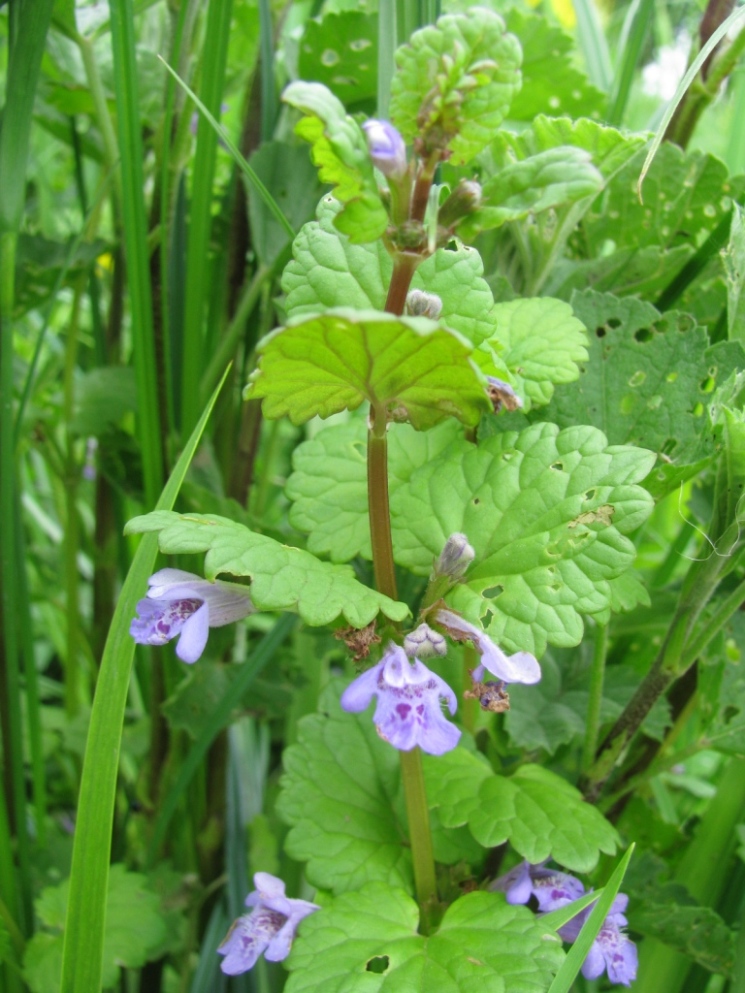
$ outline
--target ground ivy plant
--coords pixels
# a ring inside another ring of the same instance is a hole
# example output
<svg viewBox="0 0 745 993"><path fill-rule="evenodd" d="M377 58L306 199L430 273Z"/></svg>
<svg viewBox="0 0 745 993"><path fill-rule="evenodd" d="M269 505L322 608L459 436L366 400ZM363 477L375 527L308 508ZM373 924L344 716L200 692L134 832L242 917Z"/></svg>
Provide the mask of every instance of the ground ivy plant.
<svg viewBox="0 0 745 993"><path fill-rule="evenodd" d="M178 657L194 664L205 647L210 629L261 611L295 611L307 626L332 625L349 650L357 675L334 680L284 756L279 811L289 828L285 850L304 865L314 901L286 897L283 881L259 871L246 907L219 948L223 971L234 976L253 967L261 953L288 966L287 992L425 990L429 993L538 993L549 990L565 958L564 945L589 934L591 943L574 970L629 986L636 974L636 949L625 933L627 897L611 894L599 918L579 879L621 843L613 825L560 775L530 761L506 769L474 743L483 715L508 712L512 684L524 715L540 692L542 655L580 645L588 618L601 629L612 613L650 603L647 592L631 571L636 549L630 536L650 517L654 489L665 493L683 477L658 462L656 450L670 429L651 414L676 385L666 370L684 346L709 368L704 334L640 346L634 331L657 320L651 304L617 314L601 294L578 293L570 302L542 294L572 231L601 191L633 160L642 142L594 122L536 117L519 135L499 129L521 89L521 42L491 10L472 8L417 31L396 54L388 121L351 117L335 94L319 82L293 82L282 95L329 191L297 236L282 278L286 321L260 341L245 397L261 401L263 416L300 424L341 414L298 447L287 487L292 525L307 536L306 548L290 547L223 515L158 511L129 521L128 532L155 532L165 555L204 554L204 576L169 567L155 574L130 630L137 641L158 645L179 635ZM499 257L505 226L530 217L521 248L523 298L496 299L472 240L486 230ZM627 385L585 378L579 400L575 385L593 350L611 348L623 370L643 346L646 382L624 407ZM589 775L589 796L661 695L643 684ZM712 412L718 439L699 439L689 411L676 434L696 465L743 431L736 415ZM685 664L679 648L698 603L693 582L674 638L649 678L669 679ZM729 490L719 536L729 555L740 538L731 527L739 505ZM597 415L615 388L623 417ZM512 870L495 874L493 852L509 850ZM725 567L718 558L699 578L711 588ZM372 562L373 589L352 563ZM594 328L610 321L603 343ZM641 485L657 465L655 485Z"/></svg>

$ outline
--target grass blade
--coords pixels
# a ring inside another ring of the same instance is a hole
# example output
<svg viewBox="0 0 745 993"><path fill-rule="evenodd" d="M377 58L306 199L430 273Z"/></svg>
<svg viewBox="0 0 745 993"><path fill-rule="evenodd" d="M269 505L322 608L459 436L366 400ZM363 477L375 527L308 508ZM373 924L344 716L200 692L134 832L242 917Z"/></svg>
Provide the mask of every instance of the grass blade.
<svg viewBox="0 0 745 993"><path fill-rule="evenodd" d="M622 123L632 84L644 43L650 27L655 8L655 0L633 0L624 23L619 49L618 67L614 78L606 117L607 123L617 127Z"/></svg>
<svg viewBox="0 0 745 993"><path fill-rule="evenodd" d="M272 139L277 115L277 97L275 87L274 64L274 48L272 14L270 0L259 0L260 48L261 98L261 133L262 141L268 141Z"/></svg>
<svg viewBox="0 0 745 993"><path fill-rule="evenodd" d="M131 305L133 353L137 384L138 406L138 434L142 455L146 505L153 506L162 488L164 472L161 439L160 400L158 396L151 287L149 271L149 251L144 196L143 152L135 48L135 35L132 0L113 0L110 7L117 117L121 165L122 206L125 253Z"/></svg>
<svg viewBox="0 0 745 993"><path fill-rule="evenodd" d="M583 926L579 936L566 956L547 993L569 993L573 983L579 973L592 944L595 940L620 889L635 846L632 844L619 863L605 887L594 909Z"/></svg>
<svg viewBox="0 0 745 993"><path fill-rule="evenodd" d="M645 177L663 140L670 122L686 92L698 73L703 64L725 35L738 23L745 17L745 7L740 7L731 13L713 33L688 68L679 84L673 97L666 109L652 142L641 171L637 185L640 200L642 200L642 188Z"/></svg>
<svg viewBox="0 0 745 993"><path fill-rule="evenodd" d="M265 203L272 214L284 229L290 237L294 239L296 233L289 221L266 187L241 153L227 132L198 97L165 60L161 59L167 69L194 102L199 110L209 122L253 187Z"/></svg>
<svg viewBox="0 0 745 993"><path fill-rule="evenodd" d="M577 22L576 28L578 44L585 61L589 79L597 87L607 93L610 89L613 77L612 61L604 32L599 20L597 11L592 0L572 0Z"/></svg>
<svg viewBox="0 0 745 993"><path fill-rule="evenodd" d="M157 554L157 535L145 535L140 543L122 588L103 654L91 716L83 767L73 853L64 947L61 993L99 993L101 982L105 908L107 896L112 829L124 713L135 646L129 634L129 627L138 600L143 593ZM158 509L171 509L224 381L224 377L202 415L176 465L157 503Z"/></svg>
<svg viewBox="0 0 745 993"><path fill-rule="evenodd" d="M389 114L390 88L395 66L394 55L397 45L397 29L396 0L379 0L378 41L377 112L378 118L387 119Z"/></svg>
<svg viewBox="0 0 745 993"><path fill-rule="evenodd" d="M217 136L205 118L200 117L198 127L190 210L185 295L185 317L181 390L181 431L186 436L197 420L200 408L199 381L205 357L205 316L209 270L208 262L212 222L213 187L217 154ZM232 0L209 4L203 51L201 94L204 104L216 117L219 113L224 85L231 20Z"/></svg>

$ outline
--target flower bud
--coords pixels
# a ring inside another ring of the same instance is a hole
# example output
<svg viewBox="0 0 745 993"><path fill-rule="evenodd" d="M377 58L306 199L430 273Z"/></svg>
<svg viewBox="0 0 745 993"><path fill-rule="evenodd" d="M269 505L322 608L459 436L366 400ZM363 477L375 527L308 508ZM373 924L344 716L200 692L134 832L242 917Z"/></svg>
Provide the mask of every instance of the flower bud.
<svg viewBox="0 0 745 993"><path fill-rule="evenodd" d="M434 574L446 576L453 580L457 580L462 577L475 557L475 552L464 533L455 533L448 538L442 551L434 566Z"/></svg>
<svg viewBox="0 0 745 993"><path fill-rule="evenodd" d="M389 122L371 119L362 124L373 163L387 178L398 179L402 178L407 169L406 146L399 132Z"/></svg>
<svg viewBox="0 0 745 993"><path fill-rule="evenodd" d="M447 646L445 637L431 628L424 622L405 636L403 644L404 650L409 657L415 657L420 659L447 655Z"/></svg>
<svg viewBox="0 0 745 993"><path fill-rule="evenodd" d="M463 218L477 209L481 205L482 191L480 184L473 180L461 179L457 187L451 193L440 208L438 215L438 224L443 227L448 228L454 227Z"/></svg>
<svg viewBox="0 0 745 993"><path fill-rule="evenodd" d="M423 316L435 321L439 319L442 309L442 301L438 295L415 289L408 293L406 301L406 306L408 314L412 316Z"/></svg>

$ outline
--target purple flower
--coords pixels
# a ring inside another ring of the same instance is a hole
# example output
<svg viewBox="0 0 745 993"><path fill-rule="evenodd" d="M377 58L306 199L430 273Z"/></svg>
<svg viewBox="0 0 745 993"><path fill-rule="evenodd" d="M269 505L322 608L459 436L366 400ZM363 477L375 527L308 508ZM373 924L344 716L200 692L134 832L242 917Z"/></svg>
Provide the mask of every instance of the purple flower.
<svg viewBox="0 0 745 993"><path fill-rule="evenodd" d="M443 627L455 641L471 641L481 655L481 664L472 672L473 680L481 683L485 669L505 683L534 684L541 680L541 670L536 658L529 652L517 652L509 657L480 629L452 611L445 609L435 611L434 620Z"/></svg>
<svg viewBox="0 0 745 993"><path fill-rule="evenodd" d="M540 912L549 912L567 905L585 894L584 885L575 877L557 870L545 868L543 864L533 865L524 861L491 884L492 889L505 892L507 902L511 904L527 904L531 897L535 897Z"/></svg>
<svg viewBox="0 0 745 993"><path fill-rule="evenodd" d="M607 970L608 979L613 983L629 986L636 977L638 963L637 948L622 929L628 922L624 913L628 903L628 895L619 892L582 966L582 974L587 980L597 979ZM581 911L565 925L559 929L558 933L565 941L574 942L578 937L582 927L593 909L591 905Z"/></svg>
<svg viewBox="0 0 745 993"><path fill-rule="evenodd" d="M406 147L402 137L393 125L388 122L375 119L371 119L362 124L373 164L388 178L401 179L404 175L407 169Z"/></svg>
<svg viewBox="0 0 745 993"><path fill-rule="evenodd" d="M140 644L161 645L181 634L176 650L178 657L186 663L194 663L201 655L206 645L209 627L218 627L240 620L254 611L248 591L238 585L219 581L210 582L194 574L182 570L165 568L150 576L147 597L139 601L136 608L139 616L133 619L130 626L130 635Z"/></svg>
<svg viewBox="0 0 745 993"><path fill-rule="evenodd" d="M540 865L532 865L524 861L494 882L489 888L504 892L509 904L527 904L531 897L536 897L539 912L546 913L568 905L586 893L583 884L572 875ZM587 980L599 978L606 969L611 982L629 986L636 976L638 960L636 947L622 929L628 923L624 914L629 898L624 894L618 894L582 966L582 973ZM563 940L573 944L594 907L590 904L557 931Z"/></svg>
<svg viewBox="0 0 745 993"><path fill-rule="evenodd" d="M430 754L441 755L455 747L462 733L443 716L440 699L445 700L452 715L457 707L455 694L447 684L417 659L410 663L402 647L391 643L379 663L359 676L344 692L341 698L341 705L344 710L355 713L365 710L375 695L378 703L373 719L379 736L399 750L408 751L418 746Z"/></svg>
<svg viewBox="0 0 745 993"><path fill-rule="evenodd" d="M245 901L246 906L254 908L251 912L238 918L217 950L224 958L220 968L227 975L238 975L252 969L262 951L268 961L282 961L288 956L298 925L303 918L321 908L317 905L306 900L286 898L285 885L280 879L264 872L259 872L254 875L255 890L250 893Z"/></svg>

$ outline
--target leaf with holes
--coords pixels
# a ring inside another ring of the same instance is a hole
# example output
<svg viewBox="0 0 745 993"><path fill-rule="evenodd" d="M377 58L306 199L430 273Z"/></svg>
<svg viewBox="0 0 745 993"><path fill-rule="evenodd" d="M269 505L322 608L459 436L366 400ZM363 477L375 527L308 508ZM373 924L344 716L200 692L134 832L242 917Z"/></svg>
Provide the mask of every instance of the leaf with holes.
<svg viewBox="0 0 745 993"><path fill-rule="evenodd" d="M409 614L408 607L366 587L355 579L352 568L322 562L306 551L284 545L264 535L258 534L231 520L214 515L182 515L167 511L158 511L133 519L126 526L125 533L158 532L160 550L165 554L181 554L205 552L205 576L212 581L220 575L249 577L252 602L258 610L285 610L297 612L306 624L317 626L331 623L342 617L353 627L363 627L372 621L381 611L392 620L400 621Z"/></svg>
<svg viewBox="0 0 745 993"><path fill-rule="evenodd" d="M611 239L617 248L629 247L637 250L649 246L657 246L667 249L682 245L699 245L718 224L729 205L727 198L731 191L725 165L713 156L697 151L685 153L676 145L666 142L660 148L645 179L642 203L637 192L638 177L645 152L641 151L620 170L609 185L602 203L598 201L587 215L583 227L583 234L588 252L593 255L600 254L606 240Z"/></svg>
<svg viewBox="0 0 745 993"><path fill-rule="evenodd" d="M468 818L469 827L477 840L489 848L508 841L530 863L540 863L550 857L571 871L586 872L595 867L600 852L613 855L619 842L617 831L598 810L583 800L579 791L554 773L535 765L524 765L510 778L495 776L484 781L479 790L479 802Z"/></svg>
<svg viewBox="0 0 745 993"><path fill-rule="evenodd" d="M371 883L357 892L344 894L304 921L287 963L291 975L286 987L287 993L328 993L329 989L354 993L389 993L407 990L425 990L430 993L539 993L547 989L564 956L560 942L527 908L508 906L502 894L477 892L460 897L447 910L435 934L426 937L419 933L419 909L412 899L400 891L380 883Z"/></svg>
<svg viewBox="0 0 745 993"><path fill-rule="evenodd" d="M635 549L626 535L638 527L652 511L652 501L647 491L638 485L654 465L654 454L631 446L608 446L606 436L592 427L574 427L561 432L554 424L536 424L519 433L508 432L485 440L476 447L464 441L455 442L436 459L414 472L408 484L390 498L397 561L425 575L451 533L465 532L477 555L464 580L447 597L449 603L472 621L484 623L491 637L511 651L526 650L541 655L548 643L570 647L579 643L583 630L582 615L604 611L612 601L610 581L624 573L634 561Z"/></svg>
<svg viewBox="0 0 745 993"><path fill-rule="evenodd" d="M578 364L587 360L587 336L584 325L573 315L572 308L562 301L543 297L531 299L522 299L496 304L494 310L497 323L496 339L503 348L502 358L513 377L515 390L523 400L525 413L535 406L547 404L554 392L554 385L569 383L579 379L580 371Z"/></svg>
<svg viewBox="0 0 745 993"><path fill-rule="evenodd" d="M299 445L293 453L293 472L287 481L286 494L293 503L290 513L290 523L297 529L308 534L308 549L315 554L327 555L335 562L346 562L358 555L372 559L368 511L366 446L367 442L367 426L364 419L357 417L344 424L325 427L311 439ZM407 482L414 470L437 456L453 439L462 434L462 428L453 420L448 420L426 432L418 432L407 424L391 424L388 431L389 492L393 493Z"/></svg>
<svg viewBox="0 0 745 993"><path fill-rule="evenodd" d="M325 197L318 206L317 221L304 225L293 244L294 259L285 268L282 279L282 288L286 295L285 308L289 317L314 314L341 306L359 309L383 309L393 269L391 257L380 242L358 245L338 233L333 223L341 205L331 197ZM483 277L483 264L477 250L461 245L455 249L440 249L418 266L411 283L412 288L438 294L443 304L440 323L464 335L476 345L494 333L495 323L492 313L494 301L491 289Z"/></svg>
<svg viewBox="0 0 745 993"><path fill-rule="evenodd" d="M469 161L491 142L497 129L506 116L512 98L520 85L521 48L517 39L506 31L502 18L482 6L466 13L441 16L437 22L414 33L409 42L396 51L396 68L391 85L390 117L406 140L421 142L425 156L436 150L450 151L452 164L461 165Z"/></svg>
<svg viewBox="0 0 745 993"><path fill-rule="evenodd" d="M692 474L699 462L713 454L714 444L704 408L717 385L731 372L733 356L726 356L719 345L710 350L707 335L688 315L672 312L662 315L648 302L587 291L572 295L572 308L590 331L590 356L580 381L570 387L559 386L543 416L561 426L579 422L592 424L605 432L611 442L641 445L656 452L660 461L650 480L655 492L664 492L668 487L678 485L681 477L673 472L688 465Z"/></svg>
<svg viewBox="0 0 745 993"><path fill-rule="evenodd" d="M287 415L293 423L300 424L315 416L326 417L345 409L354 410L367 399L379 417L388 414L399 420L408 420L417 430L424 430L453 415L468 425L476 425L488 405L483 378L469 358L472 349L469 341L425 318L407 318L376 311L356 311L339 308L321 315L298 318L264 338L258 345L259 363L246 390L246 396L263 399L263 414L271 419Z"/></svg>
<svg viewBox="0 0 745 993"><path fill-rule="evenodd" d="M313 79L329 88L345 106L362 101L373 100L377 92L377 16L365 14L355 9L339 13L327 13L320 19L313 18L308 21L299 47L298 72L301 79Z"/></svg>
<svg viewBox="0 0 745 993"><path fill-rule="evenodd" d="M585 75L576 67L572 37L543 16L528 12L515 6L504 14L508 30L518 37L523 51L522 76L522 87L512 100L508 115L510 119L531 122L540 114L560 114L572 117L600 117L606 108L607 96L591 84Z"/></svg>
<svg viewBox="0 0 745 993"><path fill-rule="evenodd" d="M345 113L344 106L327 88L319 83L298 82L290 83L281 97L284 101L305 114L295 127L296 133L311 144L313 161L318 168L321 182L332 184L334 196L345 205L335 218L334 225L356 243L374 241L382 235L388 225L388 215L380 197L365 136L358 122Z"/></svg>

